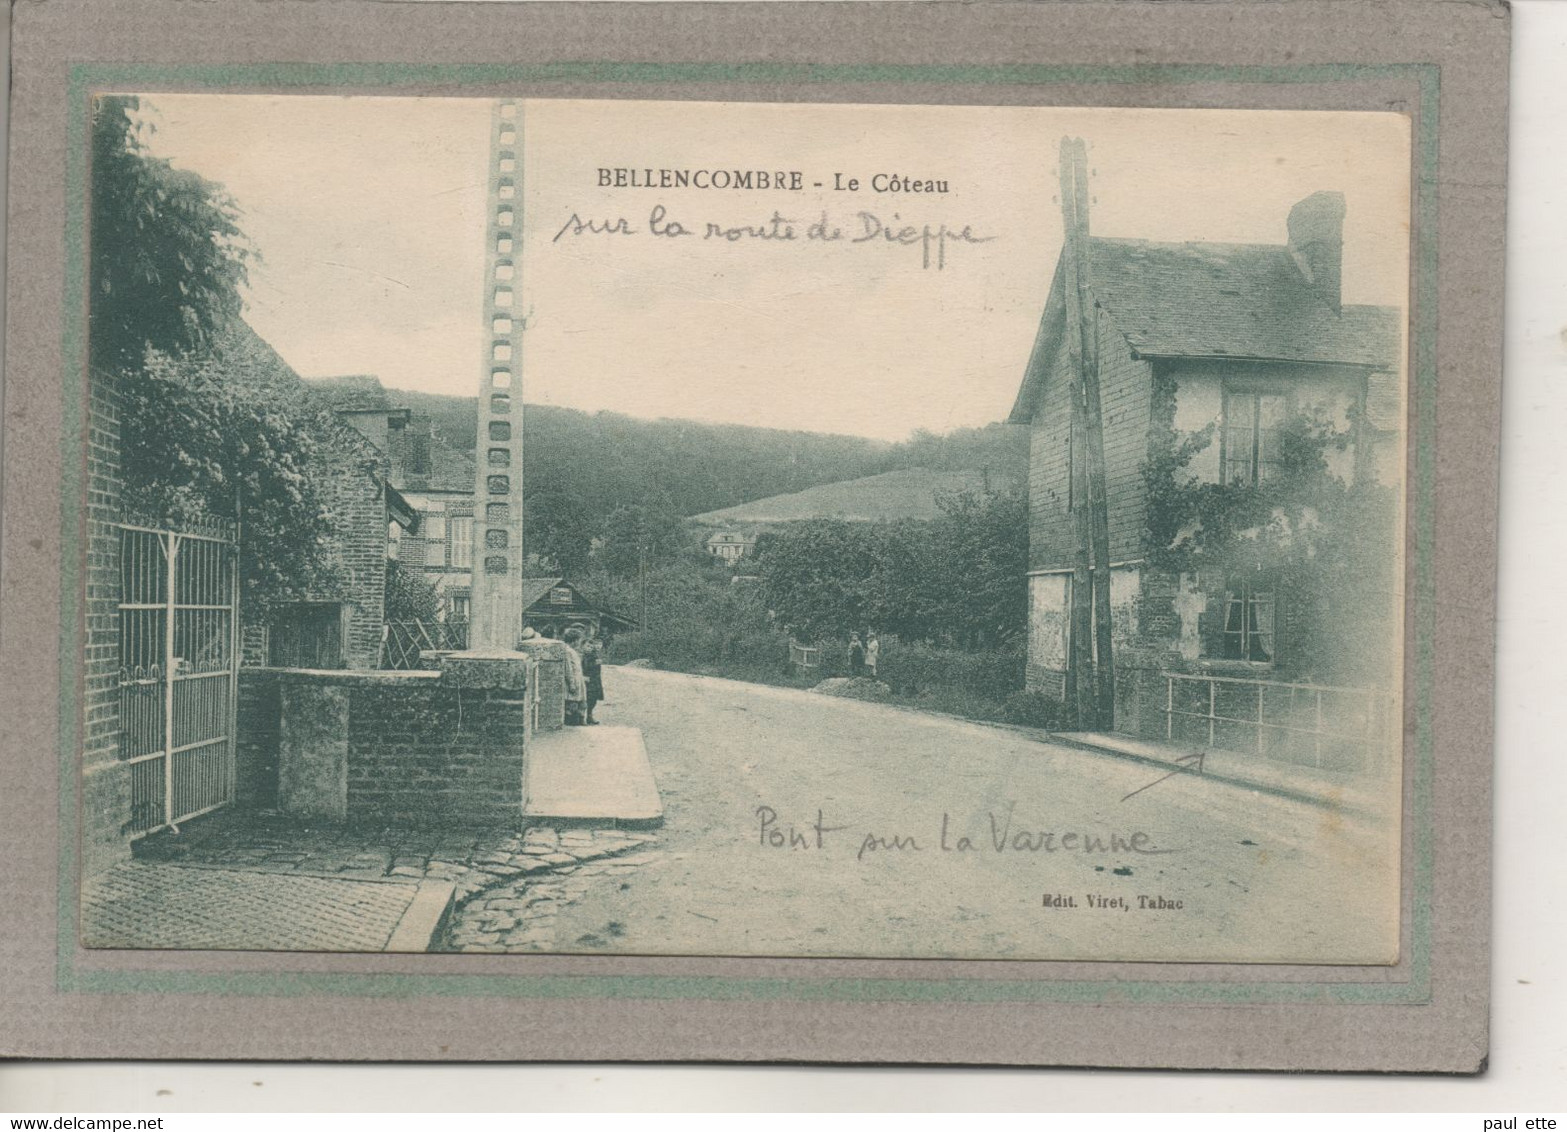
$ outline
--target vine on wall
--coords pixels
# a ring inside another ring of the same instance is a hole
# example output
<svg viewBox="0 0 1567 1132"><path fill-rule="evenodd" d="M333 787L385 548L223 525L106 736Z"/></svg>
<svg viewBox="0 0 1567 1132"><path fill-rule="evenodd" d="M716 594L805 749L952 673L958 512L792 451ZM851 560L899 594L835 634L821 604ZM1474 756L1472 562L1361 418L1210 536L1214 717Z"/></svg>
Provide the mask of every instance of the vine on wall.
<svg viewBox="0 0 1567 1132"><path fill-rule="evenodd" d="M1398 588L1395 493L1373 477L1368 460L1358 460L1357 474L1347 480L1334 473L1332 456L1352 451L1359 422L1339 429L1319 411L1294 411L1277 426L1277 466L1258 484L1220 484L1197 477L1190 461L1215 441L1216 424L1189 433L1174 428L1176 381L1162 375L1155 380L1152 443L1143 471L1148 503L1145 537L1150 567L1174 575L1195 575L1216 610L1235 578L1248 575L1267 582L1277 597L1277 663L1291 678L1350 683L1385 681Z"/></svg>

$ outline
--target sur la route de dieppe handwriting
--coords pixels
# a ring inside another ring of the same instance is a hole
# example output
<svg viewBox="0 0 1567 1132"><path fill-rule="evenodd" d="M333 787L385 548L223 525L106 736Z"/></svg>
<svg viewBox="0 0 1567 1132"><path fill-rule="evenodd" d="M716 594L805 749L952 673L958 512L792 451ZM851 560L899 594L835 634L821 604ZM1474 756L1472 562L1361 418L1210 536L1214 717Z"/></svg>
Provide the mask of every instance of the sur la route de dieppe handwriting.
<svg viewBox="0 0 1567 1132"><path fill-rule="evenodd" d="M872 210L851 205L841 211L821 209L809 216L783 206L742 223L681 213L657 200L636 213L583 215L575 210L554 234L553 243L577 239L640 238L688 244L757 242L808 245L839 244L851 247L905 247L917 252L923 269L945 269L950 252L958 246L989 243L998 237L974 231L972 225L948 219L913 219L905 215L906 204ZM865 193L912 202L949 195L948 178L912 176L900 173L876 173L866 176L835 171L817 180L798 170L772 170L597 167L596 187L603 189L712 191L724 194L748 191L794 193L821 190L857 196Z"/></svg>

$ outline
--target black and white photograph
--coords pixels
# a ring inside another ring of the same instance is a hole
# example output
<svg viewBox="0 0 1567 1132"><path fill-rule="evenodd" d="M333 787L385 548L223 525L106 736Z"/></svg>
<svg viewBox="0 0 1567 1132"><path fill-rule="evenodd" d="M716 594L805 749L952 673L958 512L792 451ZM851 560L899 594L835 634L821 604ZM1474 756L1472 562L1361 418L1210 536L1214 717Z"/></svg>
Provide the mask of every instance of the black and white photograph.
<svg viewBox="0 0 1567 1132"><path fill-rule="evenodd" d="M1402 957L1408 383L1412 140L1406 113L204 93L95 91L87 127L85 324L79 942L96 949L1395 965Z"/></svg>

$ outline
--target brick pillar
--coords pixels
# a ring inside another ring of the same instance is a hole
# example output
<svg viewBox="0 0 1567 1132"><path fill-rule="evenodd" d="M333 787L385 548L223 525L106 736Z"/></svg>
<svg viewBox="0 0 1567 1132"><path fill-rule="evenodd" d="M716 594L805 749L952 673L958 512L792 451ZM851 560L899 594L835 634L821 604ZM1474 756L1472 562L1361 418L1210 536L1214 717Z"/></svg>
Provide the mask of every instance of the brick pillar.
<svg viewBox="0 0 1567 1132"><path fill-rule="evenodd" d="M474 649L511 649L516 645L522 622L523 514L521 363L521 328L519 316L521 245L521 113L516 101L500 101L492 109L485 282L482 306L485 345L478 396L473 575L469 648Z"/></svg>
<svg viewBox="0 0 1567 1132"><path fill-rule="evenodd" d="M120 395L115 377L95 371L88 378L86 540L86 572L81 784L83 872L89 874L129 856L130 791L128 769L121 761L119 670L120 533L116 524L120 518L122 485L120 462Z"/></svg>

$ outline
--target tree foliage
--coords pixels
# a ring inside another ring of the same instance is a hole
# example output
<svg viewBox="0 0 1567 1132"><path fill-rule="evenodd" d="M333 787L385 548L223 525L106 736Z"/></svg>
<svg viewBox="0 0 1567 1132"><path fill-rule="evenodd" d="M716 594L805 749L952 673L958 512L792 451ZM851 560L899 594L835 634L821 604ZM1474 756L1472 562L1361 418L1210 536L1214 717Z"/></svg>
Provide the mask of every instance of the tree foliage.
<svg viewBox="0 0 1567 1132"><path fill-rule="evenodd" d="M238 519L241 527L241 567L246 599L263 605L318 594L341 585L343 571L331 554L334 518L317 478L335 423L286 393L286 388L243 378L266 359L244 358L235 350L218 350L175 360L152 352L143 368L126 377L121 386L122 472L126 502L135 510L173 523L213 515Z"/></svg>
<svg viewBox="0 0 1567 1132"><path fill-rule="evenodd" d="M535 556L540 570L573 577L580 576L588 565L596 534L594 516L580 500L568 492L552 488L528 491L525 502L526 541L529 554Z"/></svg>
<svg viewBox="0 0 1567 1132"><path fill-rule="evenodd" d="M434 586L419 572L394 559L388 559L386 565L385 616L388 621L418 621L428 624L437 620L440 609L440 598Z"/></svg>
<svg viewBox="0 0 1567 1132"><path fill-rule="evenodd" d="M610 573L631 577L651 566L661 565L671 560L686 543L679 518L663 500L653 499L646 502L624 504L609 512L600 530L600 543L594 553L595 563Z"/></svg>
<svg viewBox="0 0 1567 1132"><path fill-rule="evenodd" d="M1019 491L960 494L940 500L943 515L932 521L861 523L822 520L797 523L762 536L757 543L758 567L768 604L794 633L807 640L841 637L871 627L903 638L968 648L998 647L1019 640L1026 618L1027 504Z"/></svg>
<svg viewBox="0 0 1567 1132"><path fill-rule="evenodd" d="M150 128L140 116L140 102L134 97L102 96L94 100L92 114L89 350L92 365L116 373L140 368L148 348L176 357L201 349L242 310L240 294L253 253L240 228L238 207L220 186L149 153L144 140Z"/></svg>
<svg viewBox="0 0 1567 1132"><path fill-rule="evenodd" d="M941 435L921 431L896 444L860 437L676 420L646 420L609 412L587 412L562 406L530 404L524 405L524 482L531 494L535 489L569 501L588 517L596 534L603 518L620 505L656 495L677 515L687 517L777 495L908 468L980 473L998 491L1021 485L1027 479L1028 429L997 422L982 428L960 428ZM427 414L446 445L465 452L475 448L476 410L474 398L395 390L394 398L417 414Z"/></svg>

